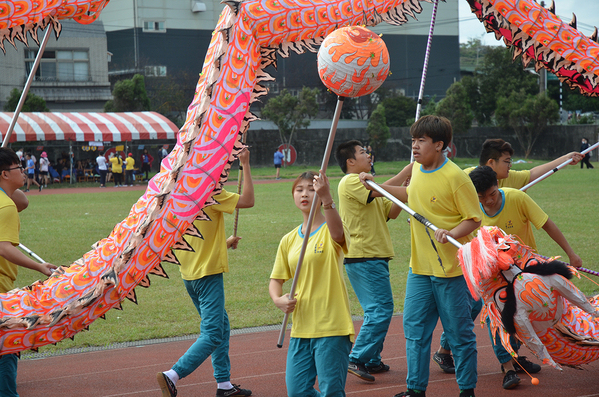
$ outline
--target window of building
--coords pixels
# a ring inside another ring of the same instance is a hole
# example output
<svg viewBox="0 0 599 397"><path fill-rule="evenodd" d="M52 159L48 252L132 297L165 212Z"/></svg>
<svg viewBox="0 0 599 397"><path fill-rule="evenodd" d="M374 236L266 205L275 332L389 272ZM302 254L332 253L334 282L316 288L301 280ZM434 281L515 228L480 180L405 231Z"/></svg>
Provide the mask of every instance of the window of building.
<svg viewBox="0 0 599 397"><path fill-rule="evenodd" d="M166 32L166 28L165 23L164 21L144 21L143 30L145 32Z"/></svg>
<svg viewBox="0 0 599 397"><path fill-rule="evenodd" d="M145 69L145 76L150 77L165 77L167 74L167 67L165 66L146 66Z"/></svg>
<svg viewBox="0 0 599 397"><path fill-rule="evenodd" d="M63 82L78 81L90 81L89 68L89 58L87 50L45 50L43 54L38 68L35 74L35 81L59 81ZM33 65L38 51L26 49L25 53L26 70L29 75Z"/></svg>

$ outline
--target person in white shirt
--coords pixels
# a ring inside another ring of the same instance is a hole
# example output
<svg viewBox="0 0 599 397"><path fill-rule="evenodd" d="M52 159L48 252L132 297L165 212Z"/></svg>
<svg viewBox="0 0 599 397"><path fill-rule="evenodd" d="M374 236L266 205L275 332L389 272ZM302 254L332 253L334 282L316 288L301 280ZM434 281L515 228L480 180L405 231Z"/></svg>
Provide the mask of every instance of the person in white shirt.
<svg viewBox="0 0 599 397"><path fill-rule="evenodd" d="M101 151L96 159L96 162L98 166L98 170L100 175L100 187L102 188L106 187L105 186L107 171L107 167L106 158L104 157L104 153L105 152Z"/></svg>

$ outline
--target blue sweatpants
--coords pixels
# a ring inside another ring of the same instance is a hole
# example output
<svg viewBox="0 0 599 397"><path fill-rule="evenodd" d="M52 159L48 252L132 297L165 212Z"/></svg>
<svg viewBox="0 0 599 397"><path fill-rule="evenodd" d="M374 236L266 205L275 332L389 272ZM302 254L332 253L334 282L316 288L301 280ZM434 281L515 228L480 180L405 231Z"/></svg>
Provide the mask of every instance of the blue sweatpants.
<svg viewBox="0 0 599 397"><path fill-rule="evenodd" d="M376 366L380 364L384 341L392 318L394 309L393 298L390 282L388 260L378 259L363 262L349 263L345 264L348 277L364 312L364 320L350 355L350 361L366 364L368 366Z"/></svg>
<svg viewBox="0 0 599 397"><path fill-rule="evenodd" d="M477 301L472 298L470 294L472 308L471 309L471 317L473 321L474 322L480 313L482 309L483 304L483 300L481 298ZM445 332L444 331L441 335L440 340L440 346L444 349L448 350L452 350L450 345L445 334Z"/></svg>
<svg viewBox="0 0 599 397"><path fill-rule="evenodd" d="M200 336L181 358L177 362L172 369L182 378L186 377L196 369L211 355L215 378L217 382L225 382L230 380L229 340L230 328L228 316L225 309L225 299L223 277L222 273L193 280L184 280L185 286L201 318L200 331Z"/></svg>
<svg viewBox="0 0 599 397"><path fill-rule="evenodd" d="M407 370L407 388L424 391L428 386L432 336L438 320L440 318L450 344L453 349L456 371L456 380L461 390L475 389L477 381L477 355L476 342L471 315L471 298L463 276L446 278L413 274L410 268L407 280L403 323L406 342Z"/></svg>
<svg viewBox="0 0 599 397"><path fill-rule="evenodd" d="M495 355L501 364L505 363L511 360L511 356L503 346L499 338L498 334L493 338L490 327L487 326L489 337L491 341ZM483 302L481 298L478 302L473 299L471 301L472 304L471 317L473 321L476 319L482 309ZM440 339L440 346L447 350L452 350L450 345L444 332L443 332ZM512 348L516 352L518 352L520 345L518 341L511 336L510 341ZM486 322L488 326L490 321L487 315Z"/></svg>
<svg viewBox="0 0 599 397"><path fill-rule="evenodd" d="M351 342L349 336L334 336L318 338L290 338L286 368L286 381L288 397L345 397L345 387ZM317 375L320 392L314 388Z"/></svg>
<svg viewBox="0 0 599 397"><path fill-rule="evenodd" d="M17 378L17 372L18 358L16 354L7 354L3 355L0 355L0 396L5 397L18 397L16 380ZM346 369L347 371L347 364Z"/></svg>

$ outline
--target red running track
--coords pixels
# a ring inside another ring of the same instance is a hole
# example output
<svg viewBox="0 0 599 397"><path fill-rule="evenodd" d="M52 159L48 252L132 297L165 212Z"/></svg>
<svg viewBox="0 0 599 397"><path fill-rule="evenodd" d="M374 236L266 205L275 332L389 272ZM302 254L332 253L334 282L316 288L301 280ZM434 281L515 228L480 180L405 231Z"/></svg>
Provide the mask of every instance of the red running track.
<svg viewBox="0 0 599 397"><path fill-rule="evenodd" d="M41 359L20 360L18 376L18 391L21 397L116 396L162 396L155 379L157 372L169 369L194 341L190 340L58 356ZM599 396L599 361L585 366L583 371L565 367L562 373L548 366L544 366L541 372L535 375L541 383L534 387L526 375L521 376L522 382L516 389L504 390L501 386L503 375L492 350L486 329L482 329L477 325L475 329L478 345L478 369L479 377L476 397L493 397L497 396L582 397ZM285 380L285 366L288 338L283 349L277 349L278 330L232 335L231 342L232 381L252 390L255 397L286 397ZM386 341L383 359L391 368L390 372L377 375L375 383L366 383L348 373L346 392L348 396L367 397L391 397L405 389L406 366L405 357L405 348L401 316L394 316ZM214 396L216 389L211 364L207 361L192 374L178 383L179 397ZM453 375L445 374L431 361L428 396L459 396L459 390ZM433 349L439 346L440 323L435 332ZM539 362L530 352L529 359ZM355 322L357 331L362 322ZM527 350L524 346L521 351L526 356Z"/></svg>

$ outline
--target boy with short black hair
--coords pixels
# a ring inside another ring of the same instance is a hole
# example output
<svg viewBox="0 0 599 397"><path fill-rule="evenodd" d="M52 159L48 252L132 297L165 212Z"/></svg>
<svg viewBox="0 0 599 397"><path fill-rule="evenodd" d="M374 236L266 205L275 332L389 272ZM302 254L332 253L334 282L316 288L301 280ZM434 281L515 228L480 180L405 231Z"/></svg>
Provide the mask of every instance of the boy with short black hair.
<svg viewBox="0 0 599 397"><path fill-rule="evenodd" d="M344 262L349 280L364 311L364 320L351 352L348 372L366 381L375 381L373 374L389 371L389 366L381 362L381 354L394 309L388 262L395 255L387 223L388 219L395 219L400 211L399 207L386 198L376 197L362 185L359 179L359 172L369 172L371 168L370 157L359 140L350 140L339 145L336 149L335 156L342 170L346 174L338 185L339 203L339 212L344 224L349 230L352 243L345 257Z"/></svg>
<svg viewBox="0 0 599 397"><path fill-rule="evenodd" d="M499 188L507 187L519 189L570 159L573 166L584 158L579 152L571 152L552 161L535 167L530 170L515 171L511 171L512 162L512 158L514 151L510 143L500 139L487 139L483 144L479 160L479 166L490 166L497 174ZM464 170L467 174L476 167L471 167Z"/></svg>
<svg viewBox="0 0 599 397"><path fill-rule="evenodd" d="M482 226L497 226L507 233L518 236L522 243L537 251L536 241L533 234L531 224L538 229L543 228L552 239L567 253L571 266L580 267L582 262L579 256L573 251L562 232L541 208L526 193L516 189L498 187L497 175L490 166L476 167L469 175L477 192L483 212ZM522 367L530 373L540 372L541 368L538 364L532 363L522 356L518 356L519 365L504 348L498 338L493 338L489 328L489 334L496 356L502 365L502 371L506 371L503 381L503 388L508 389L515 387L521 382L516 373ZM519 344L513 342L512 346L517 353Z"/></svg>
<svg viewBox="0 0 599 397"><path fill-rule="evenodd" d="M428 382L432 334L440 317L454 351L456 366L456 375L461 397L473 397L477 381L477 359L476 340L470 315L472 301L456 256L458 248L446 242L448 235L464 243L470 240L473 232L479 227L482 216L473 184L460 168L444 156L443 151L452 140L452 128L448 119L437 116L423 116L411 128L412 146L415 162L409 187L401 187L393 180L387 181L383 186L387 191L402 201L407 202L412 209L440 228L434 233L435 243L424 225L414 221L410 222L411 234L411 255L404 307L404 331L406 340L407 372L407 391L396 395L396 397L424 397ZM373 179L369 174L361 173L360 180Z"/></svg>
<svg viewBox="0 0 599 397"><path fill-rule="evenodd" d="M49 263L39 263L29 258L18 249L19 241L20 222L17 207L15 203L19 204L19 208L25 208L28 203L23 193L14 194L24 183L23 167L17 155L11 149L0 148L0 223L2 227L0 231L0 293L5 293L13 289L19 266L35 270L47 276L51 275L56 266ZM18 355L14 354L0 355L0 396L7 397L18 397L16 386Z"/></svg>

